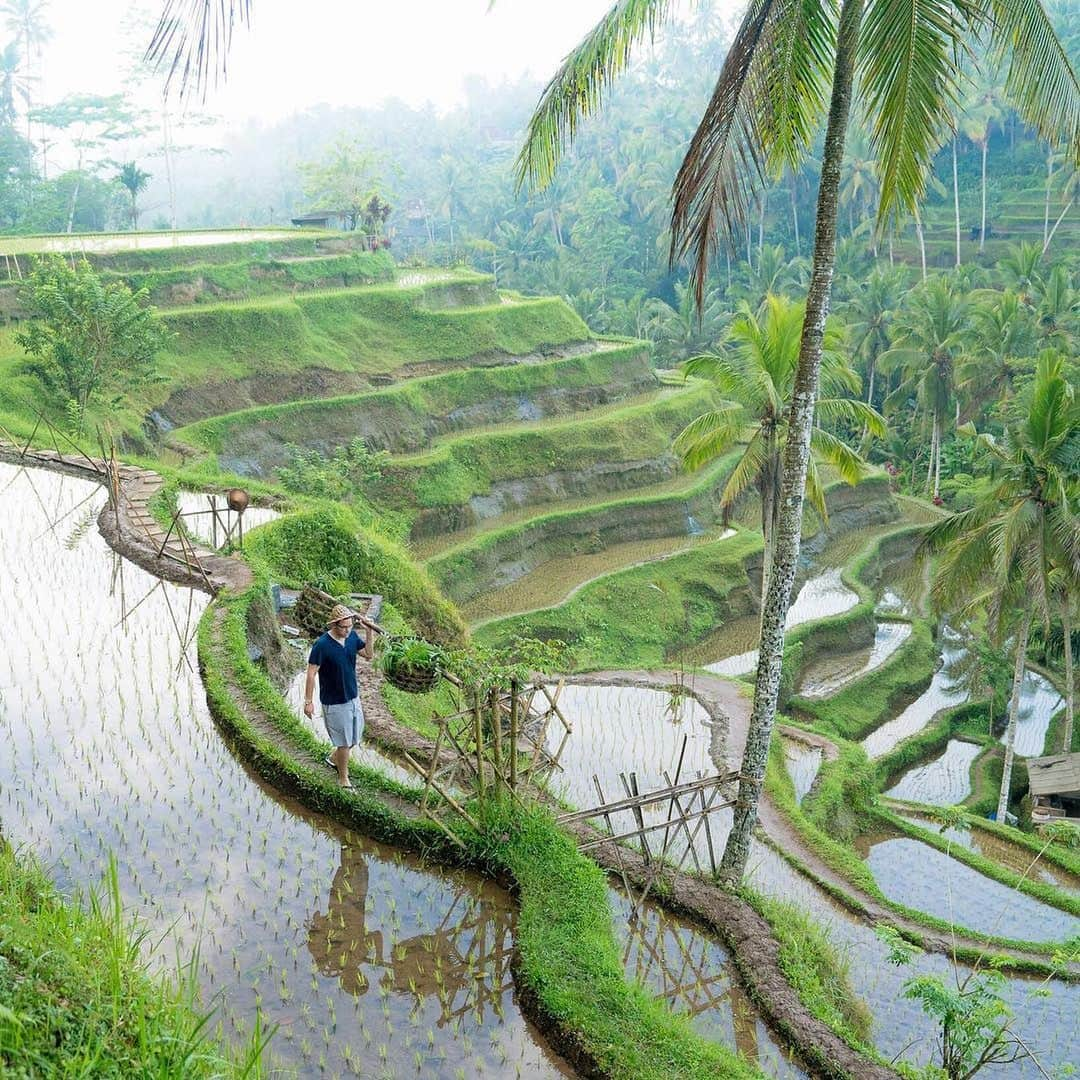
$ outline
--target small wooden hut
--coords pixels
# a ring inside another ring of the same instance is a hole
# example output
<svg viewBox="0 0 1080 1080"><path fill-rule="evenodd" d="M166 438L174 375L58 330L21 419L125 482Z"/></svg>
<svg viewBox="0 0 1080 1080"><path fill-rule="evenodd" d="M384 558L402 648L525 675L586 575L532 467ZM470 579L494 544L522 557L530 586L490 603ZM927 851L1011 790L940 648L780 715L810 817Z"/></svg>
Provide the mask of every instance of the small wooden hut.
<svg viewBox="0 0 1080 1080"><path fill-rule="evenodd" d="M1028 759L1027 764L1032 802L1032 818L1035 823L1043 823L1054 820L1067 820L1080 823L1080 752Z"/></svg>

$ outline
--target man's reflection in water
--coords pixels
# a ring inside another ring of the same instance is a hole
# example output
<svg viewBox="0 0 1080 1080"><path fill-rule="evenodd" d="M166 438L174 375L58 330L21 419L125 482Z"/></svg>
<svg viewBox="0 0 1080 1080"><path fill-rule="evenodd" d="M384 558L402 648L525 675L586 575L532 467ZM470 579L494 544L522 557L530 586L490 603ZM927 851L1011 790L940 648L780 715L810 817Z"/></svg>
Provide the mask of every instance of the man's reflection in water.
<svg viewBox="0 0 1080 1080"><path fill-rule="evenodd" d="M344 841L341 847L340 862L331 884L327 913L314 912L309 925L308 949L322 974L339 977L343 988L354 995L366 993L369 983L360 965L367 963L383 966L383 936L381 931L368 931L366 927L366 904L369 881L369 871L361 849Z"/></svg>
<svg viewBox="0 0 1080 1080"><path fill-rule="evenodd" d="M488 1011L501 1018L503 994L513 992L510 965L512 947L510 910L465 891L454 895L435 929L387 943L381 931L368 930L366 904L370 873L361 846L345 841L341 845L340 864L331 883L326 913L314 912L309 925L308 948L321 973L339 978L343 988L354 995L366 993L369 983L364 966L383 968L379 984L397 994L411 994L415 999L436 998L440 1005L439 1026L471 1012L481 1024Z"/></svg>

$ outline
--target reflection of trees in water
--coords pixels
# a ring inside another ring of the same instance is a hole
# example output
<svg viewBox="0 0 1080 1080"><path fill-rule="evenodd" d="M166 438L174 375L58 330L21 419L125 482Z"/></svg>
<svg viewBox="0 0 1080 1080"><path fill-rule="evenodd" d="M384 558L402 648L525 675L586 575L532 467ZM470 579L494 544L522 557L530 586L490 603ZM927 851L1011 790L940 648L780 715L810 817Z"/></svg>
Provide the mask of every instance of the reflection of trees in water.
<svg viewBox="0 0 1080 1080"><path fill-rule="evenodd" d="M379 986L388 993L412 994L417 1002L432 997L440 1002L440 1027L472 1012L481 1025L489 1008L496 1017L502 1017L502 996L514 988L510 968L512 949L512 912L469 891L456 892L434 930L397 941L388 941L382 931L367 928L369 873L362 846L342 841L340 863L332 881L325 913L316 911L309 922L308 949L321 973L339 978L344 989L357 996L369 990L369 975L380 969Z"/></svg>

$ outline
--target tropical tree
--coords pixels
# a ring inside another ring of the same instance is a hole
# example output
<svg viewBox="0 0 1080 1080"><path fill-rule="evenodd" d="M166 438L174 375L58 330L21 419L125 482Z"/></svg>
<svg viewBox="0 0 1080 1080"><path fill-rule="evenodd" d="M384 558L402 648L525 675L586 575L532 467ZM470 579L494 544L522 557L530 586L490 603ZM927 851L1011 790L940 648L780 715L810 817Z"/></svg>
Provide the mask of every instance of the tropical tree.
<svg viewBox="0 0 1080 1080"><path fill-rule="evenodd" d="M853 355L861 360L864 365L867 403L872 405L874 400L877 359L889 349L892 323L907 292L908 283L906 271L902 268L875 267L870 275L857 284L855 292L846 306L844 313L849 329L849 339L853 344Z"/></svg>
<svg viewBox="0 0 1080 1080"><path fill-rule="evenodd" d="M763 595L767 592L780 509L779 497L783 482L782 448L785 442L806 305L770 294L756 313L743 303L718 352L694 357L682 365L685 376L709 379L723 400L716 407L691 421L678 435L674 445L687 468L696 469L719 458L737 444L746 444L721 493L721 507L726 517L740 496L753 486L759 495L765 552ZM859 393L860 381L843 351L844 334L830 322L823 338L821 392L816 404L817 420L842 421L881 437L885 432L884 420L872 407L847 395ZM853 485L866 475L868 467L859 454L831 432L815 422L807 471L807 497L823 519L827 520L824 486L818 464L831 464L843 480Z"/></svg>
<svg viewBox="0 0 1080 1080"><path fill-rule="evenodd" d="M961 358L957 371L957 386L967 399L967 418L972 418L991 401L1006 405L1014 390L1014 381L1021 370L1031 371L1031 365L1022 363L1036 352L1036 327L1032 312L1010 288L999 292L991 291L976 299L971 308L971 335L966 354Z"/></svg>
<svg viewBox="0 0 1080 1080"><path fill-rule="evenodd" d="M118 182L127 190L131 200L130 212L132 229L137 230L139 213L137 201L139 195L146 187L151 178L151 174L139 168L135 162L131 161L123 164L117 178Z"/></svg>
<svg viewBox="0 0 1080 1080"><path fill-rule="evenodd" d="M985 607L992 632L1001 637L1012 626L1014 667L1005 742L1005 760L996 820L1004 821L1011 779L1020 693L1030 629L1035 616L1048 625L1054 596L1052 568L1058 566L1071 582L1080 578L1080 519L1077 515L1075 492L1071 492L1080 442L1080 415L1071 386L1064 376L1061 357L1049 350L1041 354L1023 419L1007 427L1001 442L985 434L978 439L990 458L993 483L971 508L959 512L929 528L925 541L928 550L941 552L933 586L934 596L944 609L968 614Z"/></svg>
<svg viewBox="0 0 1080 1080"><path fill-rule="evenodd" d="M920 194L958 83L956 58L962 38L975 32L990 63L1005 65L1007 87L1025 118L1043 138L1060 137L1080 144L1080 86L1038 0L840 0L839 9L829 0L751 0L720 71L716 86L676 176L673 192L671 257L690 256L690 277L699 304L704 299L706 275L723 231L730 241L741 233L768 177L799 168L825 121L811 272L784 459L784 480L769 594L764 605L755 693L734 820L722 862L721 877L737 882L745 869L779 693L785 621L799 555L804 494L824 333L832 295L839 183L853 86L857 69L880 173L879 226L900 205L911 207ZM636 46L651 38L671 10L670 0L619 0L566 59L547 87L531 121L518 166L519 184L541 189L550 180L581 119L597 111L613 81L628 67ZM235 22L248 22L252 0L215 4L167 0L147 55L179 79L180 92L206 86L228 48Z"/></svg>
<svg viewBox="0 0 1080 1080"><path fill-rule="evenodd" d="M991 134L1004 116L997 84L986 77L972 80L967 100L960 118L960 126L966 136L981 150L981 222L979 234L979 253L984 252L987 226L987 163Z"/></svg>
<svg viewBox="0 0 1080 1080"><path fill-rule="evenodd" d="M966 298L956 293L948 279L943 276L932 279L910 294L908 305L895 321L893 347L881 356L878 362L883 371L900 371L901 381L884 402L887 414L905 406L913 398L920 413L928 419L931 437L927 475L927 488L935 499L939 498L941 454L944 422L955 402L955 371L957 363L967 345L968 305Z"/></svg>

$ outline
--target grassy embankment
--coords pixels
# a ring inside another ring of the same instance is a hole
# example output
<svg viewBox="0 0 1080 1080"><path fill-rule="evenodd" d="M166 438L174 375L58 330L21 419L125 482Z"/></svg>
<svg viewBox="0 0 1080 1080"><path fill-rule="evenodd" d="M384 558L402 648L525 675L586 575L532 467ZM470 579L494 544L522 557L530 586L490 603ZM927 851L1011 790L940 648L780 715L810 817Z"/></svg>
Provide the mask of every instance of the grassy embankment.
<svg viewBox="0 0 1080 1080"><path fill-rule="evenodd" d="M207 1014L201 1010L195 974L196 961L178 971L174 981L150 973L146 933L123 915L115 864L110 865L103 892L92 894L85 905L62 899L42 870L26 857L18 858L0 839L0 1074L15 1077L184 1077L192 1080L260 1075L265 1036L257 1024L247 1055L230 1054L210 1038Z"/></svg>
<svg viewBox="0 0 1080 1080"><path fill-rule="evenodd" d="M286 380L277 393L291 398L312 371L362 378L391 374L410 363L457 364L472 357L520 355L590 339L588 328L562 300L554 299L525 300L470 308L431 311L422 306L426 287L377 286L304 293L241 303L210 304L164 311L161 318L174 336L157 360L158 380L128 390L118 408L96 405L87 412L87 431L100 426L139 445L143 442L142 419L180 392L187 392L180 419L195 419L220 412L227 401L233 408L252 403L253 381L274 385L274 379ZM29 435L35 422L27 403L41 400L38 380L24 371L24 359L11 327L0 330L0 423L16 434ZM61 420L62 410L54 410L54 419Z"/></svg>
<svg viewBox="0 0 1080 1080"><path fill-rule="evenodd" d="M170 433L169 442L216 454L227 452L232 459L251 453L264 474L288 459L288 447L319 448L348 445L354 438L363 438L371 448L403 453L423 448L433 436L471 425L474 418L491 423L516 419L523 398L553 416L593 397L597 400L613 400L655 385L647 349L639 343L611 344L599 351L538 364L471 368L406 380L385 388L327 398L305 399L235 411L199 421Z"/></svg>

